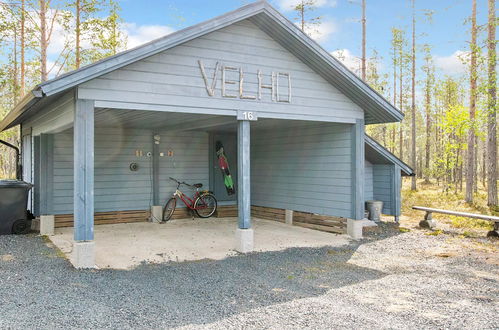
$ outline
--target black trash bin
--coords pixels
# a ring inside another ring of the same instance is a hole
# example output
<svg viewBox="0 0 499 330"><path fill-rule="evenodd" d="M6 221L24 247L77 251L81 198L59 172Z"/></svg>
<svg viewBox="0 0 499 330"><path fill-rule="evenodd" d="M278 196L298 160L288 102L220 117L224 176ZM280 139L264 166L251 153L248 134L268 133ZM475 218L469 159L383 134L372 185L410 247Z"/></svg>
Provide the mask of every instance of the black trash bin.
<svg viewBox="0 0 499 330"><path fill-rule="evenodd" d="M30 228L30 222L31 218L27 210L28 192L34 186L31 184L23 181L15 180L0 180L0 235L5 234L23 234L28 232Z"/></svg>

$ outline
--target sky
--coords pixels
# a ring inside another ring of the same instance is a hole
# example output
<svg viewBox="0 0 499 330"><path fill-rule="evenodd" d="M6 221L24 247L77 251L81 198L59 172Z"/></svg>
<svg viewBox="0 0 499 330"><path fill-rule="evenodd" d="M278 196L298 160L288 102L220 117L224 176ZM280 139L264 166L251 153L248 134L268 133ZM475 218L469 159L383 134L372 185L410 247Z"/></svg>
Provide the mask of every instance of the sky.
<svg viewBox="0 0 499 330"><path fill-rule="evenodd" d="M253 1L232 0L121 0L120 4L129 40L130 47L217 16ZM471 0L416 0L418 45L431 44L435 63L441 74L458 75L464 73L465 69L457 55L466 51L468 47L469 27L467 20L471 13ZM361 26L359 21L361 14L360 0L317 0L317 9L314 16L322 16L321 33L313 36L326 50L335 54L340 50L347 65L353 69L358 67L358 59L361 53ZM369 56L375 49L384 60L380 70L389 71L391 39L391 27L404 28L409 36L411 25L411 10L409 0L367 0L367 50ZM299 0L273 0L269 2L291 20L295 21L296 15L290 8ZM487 0L478 0L478 24L485 24L487 17ZM433 22L429 22L423 13L428 10L433 11ZM422 66L422 54L418 62L418 66Z"/></svg>

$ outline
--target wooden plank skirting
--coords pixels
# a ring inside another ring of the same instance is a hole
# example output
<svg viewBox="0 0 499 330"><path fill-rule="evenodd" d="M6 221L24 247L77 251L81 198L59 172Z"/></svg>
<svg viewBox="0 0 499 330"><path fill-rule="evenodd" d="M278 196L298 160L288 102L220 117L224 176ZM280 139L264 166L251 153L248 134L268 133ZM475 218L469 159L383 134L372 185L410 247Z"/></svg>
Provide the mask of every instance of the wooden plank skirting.
<svg viewBox="0 0 499 330"><path fill-rule="evenodd" d="M312 229L334 233L338 233L342 234L346 233L347 225L347 219L338 217L328 216L315 214L295 211L293 215L293 225L299 226Z"/></svg>
<svg viewBox="0 0 499 330"><path fill-rule="evenodd" d="M294 211L293 216L293 225L333 233L346 233L347 219L338 217L319 215L310 213ZM94 218L95 225L141 222L147 222L150 216L150 211L146 210L131 210L129 211L122 211L100 212L95 213ZM252 206L251 209L252 216L263 219L276 221L285 223L285 210L281 209L258 206ZM66 227L73 227L74 222L72 213L71 214L55 215L55 228ZM225 217L237 217L237 205L228 205L219 207L215 216L220 218ZM180 219L189 218L193 216L191 211L186 208L177 208L171 219Z"/></svg>
<svg viewBox="0 0 499 330"><path fill-rule="evenodd" d="M148 221L150 215L150 211L138 210L132 211L120 211L102 212L98 212L94 214L94 222L96 225L107 224L128 223L137 222L143 222ZM65 214L63 215L55 215L55 228L66 227L74 227L74 219L73 214Z"/></svg>
<svg viewBox="0 0 499 330"><path fill-rule="evenodd" d="M293 225L327 232L343 234L346 233L347 223L347 219L343 218L309 213L304 212L293 211ZM252 216L264 219L277 221L281 222L285 222L285 210L283 209L272 208L257 206L252 206Z"/></svg>

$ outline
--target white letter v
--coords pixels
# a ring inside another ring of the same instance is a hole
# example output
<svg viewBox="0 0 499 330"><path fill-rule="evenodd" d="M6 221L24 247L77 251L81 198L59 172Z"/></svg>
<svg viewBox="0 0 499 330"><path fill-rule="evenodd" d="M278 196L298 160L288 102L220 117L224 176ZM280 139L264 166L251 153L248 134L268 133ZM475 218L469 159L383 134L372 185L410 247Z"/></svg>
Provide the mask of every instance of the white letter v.
<svg viewBox="0 0 499 330"><path fill-rule="evenodd" d="M209 86L208 79L206 75L206 74L203 62L199 59L198 62L205 85L207 91L209 96L214 96L214 94L217 82L217 77L220 65L218 61L216 64L214 73L212 81L211 86Z"/></svg>

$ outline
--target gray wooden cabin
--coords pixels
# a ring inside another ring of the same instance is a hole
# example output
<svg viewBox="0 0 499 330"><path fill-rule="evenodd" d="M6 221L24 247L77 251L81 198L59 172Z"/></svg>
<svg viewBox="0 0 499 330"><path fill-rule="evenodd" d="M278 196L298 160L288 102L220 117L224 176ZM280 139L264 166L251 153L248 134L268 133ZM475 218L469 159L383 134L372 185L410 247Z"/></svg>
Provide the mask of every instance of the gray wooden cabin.
<svg viewBox="0 0 499 330"><path fill-rule="evenodd" d="M215 193L222 205L238 204L239 229L244 237L251 236L250 205L314 213L358 220L364 219L365 200L376 199L385 201L384 214L400 216L400 175L412 175L412 170L365 134L365 125L401 121L403 114L267 3L260 1L200 24L193 26L40 84L19 103L0 124L1 131L21 124L24 173L24 179L35 184L31 204L36 215L74 215L75 248L92 254L94 213L133 210L149 210L151 206L163 205L176 187L168 178L172 177L189 182L200 182ZM214 145L218 140L224 143L238 191L237 196L228 196L222 183L221 173L216 167ZM130 163L138 164L138 171L130 171Z"/></svg>

